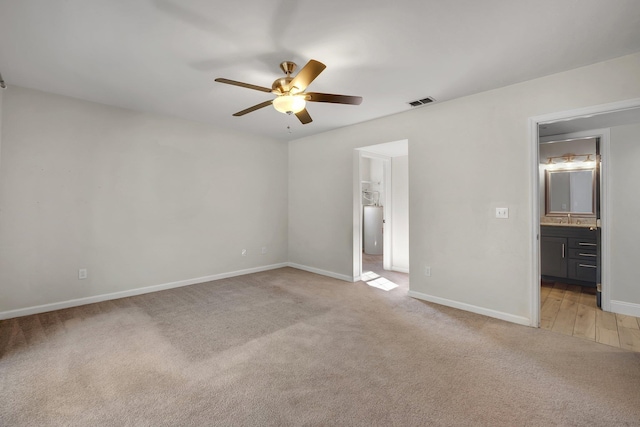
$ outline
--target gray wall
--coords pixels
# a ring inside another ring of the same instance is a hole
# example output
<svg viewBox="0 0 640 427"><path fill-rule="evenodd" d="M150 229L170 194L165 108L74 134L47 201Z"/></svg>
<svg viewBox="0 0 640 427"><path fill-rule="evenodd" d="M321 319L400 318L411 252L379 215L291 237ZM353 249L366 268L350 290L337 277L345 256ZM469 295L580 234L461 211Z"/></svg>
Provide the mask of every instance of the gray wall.
<svg viewBox="0 0 640 427"><path fill-rule="evenodd" d="M392 260L392 269L405 272L409 272L409 193L408 156L392 157L392 214L393 228L392 251L393 255Z"/></svg>
<svg viewBox="0 0 640 427"><path fill-rule="evenodd" d="M210 125L116 108L13 86L5 90L3 100L2 156L0 162L0 312L158 285L285 262L287 258L287 143L215 128ZM89 279L78 280L78 268L88 268ZM239 255L244 247L249 251L246 257ZM268 253L262 256L260 248L268 247Z"/></svg>
<svg viewBox="0 0 640 427"><path fill-rule="evenodd" d="M353 261L353 149L390 141L409 139L409 204L411 289L413 295L526 324L531 317L532 199L529 117L640 97L640 53L483 93L433 105L298 140L286 144L169 117L134 112L12 86L3 93L0 170L0 311L139 288L288 261L351 277ZM495 218L495 207L510 207L509 220ZM77 268L89 268L88 280L77 280ZM616 263L616 279L629 275ZM238 256L241 248L249 248L249 257ZM270 247L267 256L258 254L261 246ZM425 265L431 266L431 278L423 275ZM322 202L309 203L309 193ZM613 299L625 297L614 290Z"/></svg>
<svg viewBox="0 0 640 427"><path fill-rule="evenodd" d="M637 164L640 159L640 124L612 127L610 131L611 142L610 151L610 181L611 211L610 215L611 233L611 273L612 289L611 298L613 307L619 302L635 304L640 304L640 275L638 271L638 260L640 252L640 168Z"/></svg>
<svg viewBox="0 0 640 427"><path fill-rule="evenodd" d="M3 102L4 90L0 89L0 168L1 168L2 150L2 134L3 114L2 115L3 108ZM2 217L2 212L0 209L0 222ZM1 169L0 170L1 173Z"/></svg>
<svg viewBox="0 0 640 427"><path fill-rule="evenodd" d="M289 245L290 259L297 263L346 275L352 275L352 153L354 148L403 139L409 139L410 261L411 269L410 278L412 295L523 323L529 323L532 315L532 201L531 168L534 160L531 156L529 118L545 114L640 97L640 55L636 54L447 102L437 103L395 115L290 142ZM332 202L317 206L307 204L305 194L311 189L331 194ZM495 219L495 207L510 207L510 218L506 220ZM423 272L426 265L431 266L431 277L424 277Z"/></svg>

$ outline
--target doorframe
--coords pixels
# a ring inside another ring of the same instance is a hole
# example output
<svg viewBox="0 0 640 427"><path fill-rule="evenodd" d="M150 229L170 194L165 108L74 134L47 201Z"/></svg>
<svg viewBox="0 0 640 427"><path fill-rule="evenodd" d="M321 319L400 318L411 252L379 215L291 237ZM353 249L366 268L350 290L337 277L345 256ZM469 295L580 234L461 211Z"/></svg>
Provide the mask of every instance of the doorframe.
<svg viewBox="0 0 640 427"><path fill-rule="evenodd" d="M531 301L530 311L531 315L531 326L540 327L540 280L541 276L540 263L540 198L539 173L539 124L563 120L571 120L599 114L616 112L628 109L640 107L640 98L623 101L552 113L529 118L529 139L531 159L530 172L532 201L531 208L532 219L530 233L530 238L532 249L530 289ZM602 288L602 309L610 312L611 304L611 290L614 285L611 280L610 257L611 248L609 219L611 215L610 182L610 173L609 158L610 148L609 129L596 129L585 132L579 132L574 135L587 134L601 137L601 221L602 243L601 252L602 272L601 276Z"/></svg>

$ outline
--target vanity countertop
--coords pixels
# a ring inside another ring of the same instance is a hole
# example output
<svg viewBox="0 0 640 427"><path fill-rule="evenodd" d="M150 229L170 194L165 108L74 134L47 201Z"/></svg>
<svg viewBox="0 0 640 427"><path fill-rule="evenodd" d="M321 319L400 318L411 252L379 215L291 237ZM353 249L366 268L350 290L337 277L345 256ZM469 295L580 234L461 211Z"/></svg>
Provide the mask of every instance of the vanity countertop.
<svg viewBox="0 0 640 427"><path fill-rule="evenodd" d="M539 225L543 226L566 227L587 228L596 228L596 224L579 224L571 223L573 224L561 223L542 223Z"/></svg>

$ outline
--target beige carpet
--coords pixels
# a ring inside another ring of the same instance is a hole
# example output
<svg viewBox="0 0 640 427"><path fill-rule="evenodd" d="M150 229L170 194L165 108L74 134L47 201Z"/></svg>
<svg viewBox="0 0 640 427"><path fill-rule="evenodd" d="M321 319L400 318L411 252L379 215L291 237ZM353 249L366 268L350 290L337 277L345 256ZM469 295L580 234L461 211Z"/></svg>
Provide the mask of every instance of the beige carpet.
<svg viewBox="0 0 640 427"><path fill-rule="evenodd" d="M253 426L360 425L400 426L423 425L480 426L627 426L640 424L640 354L546 331L524 327L408 298L405 285L387 292L359 283L352 284L287 268L162 292L0 322L0 426L181 426L242 425Z"/></svg>

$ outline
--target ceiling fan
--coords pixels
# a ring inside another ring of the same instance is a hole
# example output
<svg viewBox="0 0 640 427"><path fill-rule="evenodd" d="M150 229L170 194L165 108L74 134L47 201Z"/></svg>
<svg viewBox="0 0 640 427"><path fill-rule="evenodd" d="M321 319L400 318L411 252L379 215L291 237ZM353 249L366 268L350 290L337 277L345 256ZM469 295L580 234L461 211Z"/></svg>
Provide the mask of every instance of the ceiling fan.
<svg viewBox="0 0 640 427"><path fill-rule="evenodd" d="M222 78L215 78L216 82L228 84L274 94L276 98L258 104L233 114L233 116L242 116L246 114L273 104L277 111L287 114L295 114L302 124L309 124L312 120L306 109L306 101L317 102L358 105L362 102L362 97L312 92L304 92L308 85L327 67L320 62L315 60L310 60L293 78L291 74L296 70L297 65L290 61L281 62L280 67L287 76L274 80L271 89L264 87Z"/></svg>

